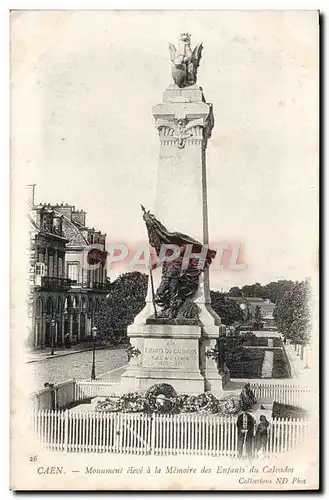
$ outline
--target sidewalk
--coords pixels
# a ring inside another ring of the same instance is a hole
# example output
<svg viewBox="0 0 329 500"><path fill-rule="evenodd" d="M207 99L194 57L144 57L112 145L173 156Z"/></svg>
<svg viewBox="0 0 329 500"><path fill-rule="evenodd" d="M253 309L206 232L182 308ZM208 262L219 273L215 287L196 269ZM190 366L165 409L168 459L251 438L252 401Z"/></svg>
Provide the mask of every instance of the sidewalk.
<svg viewBox="0 0 329 500"><path fill-rule="evenodd" d="M291 374L293 378L296 378L301 379L305 377L309 378L309 369L305 368L306 364L305 355L305 351L304 354L304 360L301 360L301 356L297 354L297 349L296 352L293 344L287 344L284 346L291 366Z"/></svg>
<svg viewBox="0 0 329 500"><path fill-rule="evenodd" d="M108 382L106 381L112 382L120 379L123 373L124 373L128 366L128 364L125 364L117 368L115 368L109 371L97 376L96 379L97 381L101 381Z"/></svg>
<svg viewBox="0 0 329 500"><path fill-rule="evenodd" d="M65 356L93 350L93 346L89 344L79 344L69 348L59 347L55 348L53 356L51 353L51 348L48 347L44 349L34 350L26 353L26 358L25 363L31 363L43 361L47 359L53 359L53 358ZM109 349L109 350L121 348L124 346L116 346L103 345L99 346L96 346L96 350L100 350Z"/></svg>

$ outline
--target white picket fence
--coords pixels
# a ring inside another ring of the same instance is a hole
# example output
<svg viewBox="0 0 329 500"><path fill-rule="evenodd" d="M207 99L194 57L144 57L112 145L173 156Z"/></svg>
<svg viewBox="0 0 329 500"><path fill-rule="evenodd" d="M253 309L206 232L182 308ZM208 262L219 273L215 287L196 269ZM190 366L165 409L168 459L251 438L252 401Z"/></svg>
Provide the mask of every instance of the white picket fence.
<svg viewBox="0 0 329 500"><path fill-rule="evenodd" d="M79 402L99 396L109 396L115 392L115 387L120 383L120 379L107 380L102 381L80 380L71 379L60 384L54 384L54 388L47 387L30 395L30 399L34 410L51 409L61 409Z"/></svg>
<svg viewBox="0 0 329 500"><path fill-rule="evenodd" d="M305 400L309 397L310 393L310 389L306 387L302 387L297 385L287 384L276 384L266 383L262 384L256 383L251 383L250 385L254 393L257 400L265 403L268 402L273 402L275 401L282 404L285 404L299 407L304 406Z"/></svg>
<svg viewBox="0 0 329 500"><path fill-rule="evenodd" d="M71 380L55 385L53 389L47 388L41 390L31 395L32 406L35 410L50 409L62 409L79 402L98 396L109 396L114 393L120 383L120 379L94 381L88 380ZM310 394L310 389L306 387L301 387L297 385L287 384L276 384L264 382L265 383L251 383L251 388L254 392L255 396L258 401L271 403L275 401L279 403L297 406L304 406L304 404Z"/></svg>
<svg viewBox="0 0 329 500"><path fill-rule="evenodd" d="M75 381L75 401L80 401L85 399L92 398L100 396L109 396L115 393L115 389L119 386L120 382L120 378L116 379L100 381L78 380Z"/></svg>
<svg viewBox="0 0 329 500"><path fill-rule="evenodd" d="M236 417L232 416L181 414L172 415L152 414L97 413L65 411L38 410L31 413L31 424L35 434L42 444L48 449L56 451L96 453L147 454L161 455L176 454L193 454L223 456L238 456L238 437L236 423ZM267 449L265 455L271 457L285 453L305 441L308 424L306 420L298 419L282 419L278 418L271 421L268 432Z"/></svg>

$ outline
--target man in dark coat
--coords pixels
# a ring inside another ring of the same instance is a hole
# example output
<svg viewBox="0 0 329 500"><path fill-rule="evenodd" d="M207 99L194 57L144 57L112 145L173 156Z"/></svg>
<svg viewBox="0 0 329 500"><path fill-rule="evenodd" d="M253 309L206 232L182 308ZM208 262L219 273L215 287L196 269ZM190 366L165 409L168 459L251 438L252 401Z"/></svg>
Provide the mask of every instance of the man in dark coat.
<svg viewBox="0 0 329 500"><path fill-rule="evenodd" d="M252 448L255 422L253 417L247 412L243 411L239 416L236 423L238 431L238 457L241 458L246 455L248 459L251 459L252 453Z"/></svg>
<svg viewBox="0 0 329 500"><path fill-rule="evenodd" d="M64 339L64 343L66 348L70 348L71 346L71 344L70 333L66 333Z"/></svg>
<svg viewBox="0 0 329 500"><path fill-rule="evenodd" d="M245 411L249 409L255 404L257 403L257 401L253 392L250 387L250 383L245 383L244 387L239 396L239 402L242 410Z"/></svg>

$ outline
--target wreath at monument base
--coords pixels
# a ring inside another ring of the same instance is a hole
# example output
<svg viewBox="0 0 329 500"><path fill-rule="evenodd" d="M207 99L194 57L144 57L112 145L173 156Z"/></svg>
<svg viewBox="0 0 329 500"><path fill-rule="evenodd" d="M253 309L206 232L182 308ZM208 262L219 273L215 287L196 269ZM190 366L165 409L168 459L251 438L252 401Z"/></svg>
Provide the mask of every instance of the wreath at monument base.
<svg viewBox="0 0 329 500"><path fill-rule="evenodd" d="M228 393L220 398L218 402L218 407L220 412L226 415L234 415L240 412L241 411L241 407L239 402L239 398L233 393Z"/></svg>
<svg viewBox="0 0 329 500"><path fill-rule="evenodd" d="M174 388L170 384L164 383L160 383L152 386L146 391L145 396L149 406L152 411L158 411L164 413L177 413L178 408L177 405L177 394Z"/></svg>
<svg viewBox="0 0 329 500"><path fill-rule="evenodd" d="M241 410L238 398L234 393L227 394L218 399L212 393L208 392L197 395L179 394L178 396L175 390L170 384L160 383L152 386L147 390L144 397L139 393L127 393L118 398L109 397L97 403L96 408L96 412L133 413L158 413L167 414L190 413L206 414L235 415Z"/></svg>
<svg viewBox="0 0 329 500"><path fill-rule="evenodd" d="M148 413L152 412L148 405L147 400L137 393L128 393L123 395L119 398L112 397L108 397L104 400L98 402L95 408L96 412L127 413Z"/></svg>
<svg viewBox="0 0 329 500"><path fill-rule="evenodd" d="M148 399L156 397L162 394L166 397L169 398L173 398L177 397L177 394L175 390L170 384L164 383L158 383L160 384L156 384L152 385L149 389L148 388L145 394L146 399Z"/></svg>

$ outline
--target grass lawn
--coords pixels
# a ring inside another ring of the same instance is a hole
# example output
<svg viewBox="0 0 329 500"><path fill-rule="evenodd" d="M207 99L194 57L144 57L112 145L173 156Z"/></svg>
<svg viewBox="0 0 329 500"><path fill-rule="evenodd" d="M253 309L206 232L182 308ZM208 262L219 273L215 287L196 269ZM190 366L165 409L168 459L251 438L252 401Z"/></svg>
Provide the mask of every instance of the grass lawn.
<svg viewBox="0 0 329 500"><path fill-rule="evenodd" d="M262 378L262 368L264 357L266 351L272 351L274 354L273 361L272 378L289 378L288 368L283 354L282 349L258 349L256 348L250 349L246 346L239 361L228 364L231 378Z"/></svg>
<svg viewBox="0 0 329 500"><path fill-rule="evenodd" d="M284 357L282 349L281 349L274 350L273 368L272 373L272 378L289 378L289 373L285 358Z"/></svg>
<svg viewBox="0 0 329 500"><path fill-rule="evenodd" d="M243 352L241 359L228 365L230 372L231 378L261 378L262 367L265 353L265 349L250 349L246 348Z"/></svg>

